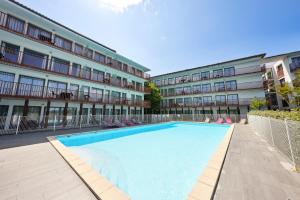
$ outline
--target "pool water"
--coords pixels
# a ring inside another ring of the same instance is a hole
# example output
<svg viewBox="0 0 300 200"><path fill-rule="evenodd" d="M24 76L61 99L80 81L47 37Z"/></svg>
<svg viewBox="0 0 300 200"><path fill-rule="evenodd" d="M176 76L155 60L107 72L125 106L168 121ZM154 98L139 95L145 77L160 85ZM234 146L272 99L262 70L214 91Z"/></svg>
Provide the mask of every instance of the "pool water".
<svg viewBox="0 0 300 200"><path fill-rule="evenodd" d="M116 130L102 131L69 136L61 136L57 139L87 162L115 185L130 196L132 200L184 200L187 196L204 168L228 129L229 125L206 124L202 123L184 122L172 122L163 124L120 129Z"/></svg>

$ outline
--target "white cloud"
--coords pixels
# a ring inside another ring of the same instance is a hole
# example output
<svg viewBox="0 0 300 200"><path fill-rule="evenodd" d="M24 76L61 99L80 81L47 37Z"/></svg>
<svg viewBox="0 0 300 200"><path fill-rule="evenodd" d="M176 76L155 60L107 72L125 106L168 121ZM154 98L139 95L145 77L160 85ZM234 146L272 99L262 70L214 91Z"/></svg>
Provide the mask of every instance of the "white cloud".
<svg viewBox="0 0 300 200"><path fill-rule="evenodd" d="M98 6L109 9L115 12L119 13L123 13L128 7L140 4L145 0L94 0L92 1L98 5Z"/></svg>

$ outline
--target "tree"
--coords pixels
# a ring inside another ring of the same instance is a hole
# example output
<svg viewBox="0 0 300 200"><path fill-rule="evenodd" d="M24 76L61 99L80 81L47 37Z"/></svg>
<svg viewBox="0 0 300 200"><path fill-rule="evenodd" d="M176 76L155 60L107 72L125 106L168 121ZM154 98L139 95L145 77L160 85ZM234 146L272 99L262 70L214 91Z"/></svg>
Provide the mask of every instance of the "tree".
<svg viewBox="0 0 300 200"><path fill-rule="evenodd" d="M299 108L300 106L300 69L297 69L294 74L295 74L295 78L292 82L293 84L293 88L294 102Z"/></svg>
<svg viewBox="0 0 300 200"><path fill-rule="evenodd" d="M159 88L156 87L154 83L146 82L145 85L145 87L149 87L151 89L151 93L150 94L146 94L144 99L150 101L151 107L148 111L147 114L151 113L152 114L158 114L160 111L160 105L161 97Z"/></svg>
<svg viewBox="0 0 300 200"><path fill-rule="evenodd" d="M293 93L293 88L287 83L283 83L285 84L277 85L275 86L277 94L282 97L283 101L284 100L289 106L291 102L290 96L291 97Z"/></svg>
<svg viewBox="0 0 300 200"><path fill-rule="evenodd" d="M267 104L265 99L263 100L264 99L259 99L255 97L255 98L251 100L250 104L250 108L254 110L259 110Z"/></svg>

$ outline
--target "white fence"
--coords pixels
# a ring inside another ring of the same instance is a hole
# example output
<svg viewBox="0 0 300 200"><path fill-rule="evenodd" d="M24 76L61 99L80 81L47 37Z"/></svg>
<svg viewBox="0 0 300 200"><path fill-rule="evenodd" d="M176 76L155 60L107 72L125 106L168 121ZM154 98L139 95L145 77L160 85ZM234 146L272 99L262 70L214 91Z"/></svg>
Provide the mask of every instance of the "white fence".
<svg viewBox="0 0 300 200"><path fill-rule="evenodd" d="M288 120L282 120L271 118L259 116L252 115L248 115L248 121L253 130L263 137L270 144L275 147L281 152L288 157L293 164L296 169L300 170L300 122Z"/></svg>
<svg viewBox="0 0 300 200"><path fill-rule="evenodd" d="M49 131L54 131L65 129L70 129L74 128L78 129L85 128L106 128L128 126L143 124L148 124L165 122L172 121L197 121L202 122L209 118L211 122L215 121L219 118L223 118L225 122L228 117L234 122L239 122L241 115L211 114L160 114L156 115L152 115L87 115L77 116L70 115L66 116L60 115L52 115L46 116L41 119L35 119L31 117L25 116L16 116L11 119L7 117L0 117L0 135L9 134L19 134L28 132Z"/></svg>

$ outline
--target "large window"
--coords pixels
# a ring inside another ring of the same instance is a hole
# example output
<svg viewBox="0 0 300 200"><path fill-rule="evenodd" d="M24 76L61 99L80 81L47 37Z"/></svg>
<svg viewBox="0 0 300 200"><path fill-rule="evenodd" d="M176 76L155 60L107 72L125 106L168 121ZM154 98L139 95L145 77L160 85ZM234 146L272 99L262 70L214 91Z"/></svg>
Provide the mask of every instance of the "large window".
<svg viewBox="0 0 300 200"><path fill-rule="evenodd" d="M177 98L176 100L176 104L180 106L183 106L183 98Z"/></svg>
<svg viewBox="0 0 300 200"><path fill-rule="evenodd" d="M175 78L175 82L176 84L181 83L182 79L182 76L177 77Z"/></svg>
<svg viewBox="0 0 300 200"><path fill-rule="evenodd" d="M191 87L189 86L185 87L183 89L184 94L190 94L191 92Z"/></svg>
<svg viewBox="0 0 300 200"><path fill-rule="evenodd" d="M223 70L221 69L217 69L219 70L213 70L213 76L214 78L223 77Z"/></svg>
<svg viewBox="0 0 300 200"><path fill-rule="evenodd" d="M51 34L52 36L51 32L46 31L43 29L31 24L28 24L27 33L27 35L36 39L50 43L51 43Z"/></svg>
<svg viewBox="0 0 300 200"><path fill-rule="evenodd" d="M188 98L184 98L184 105L187 106L192 106L192 98L190 97L186 97Z"/></svg>
<svg viewBox="0 0 300 200"><path fill-rule="evenodd" d="M76 100L77 98L78 100L79 92L79 85L75 84L70 84L70 93L72 94L71 97L71 98Z"/></svg>
<svg viewBox="0 0 300 200"><path fill-rule="evenodd" d="M11 30L21 33L23 33L24 29L25 22L24 21L9 15L7 17L6 27Z"/></svg>
<svg viewBox="0 0 300 200"><path fill-rule="evenodd" d="M224 68L224 76L234 76L235 74L235 68L234 67L230 67L228 68Z"/></svg>
<svg viewBox="0 0 300 200"><path fill-rule="evenodd" d="M203 93L207 92L211 92L211 84L209 83L207 84L202 84L202 91Z"/></svg>
<svg viewBox="0 0 300 200"><path fill-rule="evenodd" d="M79 77L80 76L81 66L81 65L74 63L72 64L72 68L71 75L74 76Z"/></svg>
<svg viewBox="0 0 300 200"><path fill-rule="evenodd" d="M90 97L91 95L92 100L99 102L101 102L103 98L103 89L93 88L91 88L91 92Z"/></svg>
<svg viewBox="0 0 300 200"><path fill-rule="evenodd" d="M48 85L49 96L53 97L57 97L63 93L65 93L67 89L67 83L60 82L54 81L50 81L49 80Z"/></svg>
<svg viewBox="0 0 300 200"><path fill-rule="evenodd" d="M156 86L160 86L161 84L161 80L156 80L155 83Z"/></svg>
<svg viewBox="0 0 300 200"><path fill-rule="evenodd" d="M198 73L196 73L192 75L192 81L199 81L200 79L200 74Z"/></svg>
<svg viewBox="0 0 300 200"><path fill-rule="evenodd" d="M28 108L27 119L36 122L36 124L37 126L40 118L41 108L42 107L36 106L29 106ZM14 106L13 109L12 115L11 122L13 125L17 125L19 116L23 116L24 106Z"/></svg>
<svg viewBox="0 0 300 200"><path fill-rule="evenodd" d="M93 50L89 49L90 48L85 48L84 55L89 58L92 59L93 55Z"/></svg>
<svg viewBox="0 0 300 200"><path fill-rule="evenodd" d="M196 106L201 106L202 104L202 98L200 97L194 97L193 100L193 104Z"/></svg>
<svg viewBox="0 0 300 200"><path fill-rule="evenodd" d="M82 45L75 43L74 49L74 53L79 55L83 55L83 49L84 49Z"/></svg>
<svg viewBox="0 0 300 200"><path fill-rule="evenodd" d="M215 97L216 105L225 105L226 103L226 96L224 95L216 95Z"/></svg>
<svg viewBox="0 0 300 200"><path fill-rule="evenodd" d="M238 94L230 94L228 95L227 96L227 100L228 104L235 105L237 105L239 103L238 100L239 102L238 98Z"/></svg>
<svg viewBox="0 0 300 200"><path fill-rule="evenodd" d="M24 49L24 53L22 59L22 64L29 66L38 68L42 69L46 69L47 67L48 56L44 54L34 51L28 49Z"/></svg>
<svg viewBox="0 0 300 200"><path fill-rule="evenodd" d="M67 61L57 58L53 57L52 60L52 71L53 71L64 74L68 74L69 72L69 68L70 64L69 61Z"/></svg>
<svg viewBox="0 0 300 200"><path fill-rule="evenodd" d="M15 75L11 73L4 72L0 72L0 94L12 94L14 85L14 77Z"/></svg>
<svg viewBox="0 0 300 200"><path fill-rule="evenodd" d="M105 63L105 56L97 52L96 51L94 57L95 61L102 63Z"/></svg>
<svg viewBox="0 0 300 200"><path fill-rule="evenodd" d="M2 45L3 49L1 53L2 53L2 56L5 61L16 63L18 62L19 53L20 47L12 44L3 42Z"/></svg>
<svg viewBox="0 0 300 200"><path fill-rule="evenodd" d="M174 78L169 78L168 81L169 84L174 84L175 82Z"/></svg>
<svg viewBox="0 0 300 200"><path fill-rule="evenodd" d="M193 92L194 94L198 94L201 93L201 85L194 85L193 88Z"/></svg>
<svg viewBox="0 0 300 200"><path fill-rule="evenodd" d="M91 77L91 68L86 66L84 66L82 70L81 77L86 79L90 79Z"/></svg>
<svg viewBox="0 0 300 200"><path fill-rule="evenodd" d="M174 95L175 93L175 89L174 88L170 88L169 87L168 92L169 97L170 95Z"/></svg>
<svg viewBox="0 0 300 200"><path fill-rule="evenodd" d="M236 80L232 80L230 81L226 81L226 90L228 91L237 90L237 85Z"/></svg>
<svg viewBox="0 0 300 200"><path fill-rule="evenodd" d="M42 79L25 76L20 76L19 80L18 91L17 90L18 95L27 96L42 96L43 94L44 84L44 80Z"/></svg>
<svg viewBox="0 0 300 200"><path fill-rule="evenodd" d="M94 69L93 71L92 80L99 81L99 82L103 82L104 78L104 72L100 71Z"/></svg>
<svg viewBox="0 0 300 200"><path fill-rule="evenodd" d="M182 87L179 87L175 88L175 91L176 95L180 95L183 94L183 88Z"/></svg>
<svg viewBox="0 0 300 200"><path fill-rule="evenodd" d="M71 51L72 47L72 42L64 38L57 35L55 35L54 44L56 46L62 48L66 50Z"/></svg>
<svg viewBox="0 0 300 200"><path fill-rule="evenodd" d="M204 96L203 99L203 104L206 105L212 105L212 97L210 96Z"/></svg>
<svg viewBox="0 0 300 200"><path fill-rule="evenodd" d="M210 74L209 71L204 71L206 72L201 72L201 80L206 80L210 78Z"/></svg>
<svg viewBox="0 0 300 200"><path fill-rule="evenodd" d="M225 91L225 86L224 82L216 82L215 84L214 82L215 91L220 92L221 91Z"/></svg>

